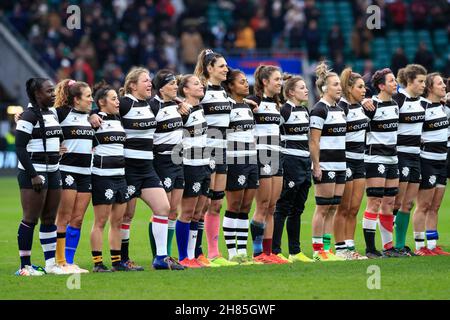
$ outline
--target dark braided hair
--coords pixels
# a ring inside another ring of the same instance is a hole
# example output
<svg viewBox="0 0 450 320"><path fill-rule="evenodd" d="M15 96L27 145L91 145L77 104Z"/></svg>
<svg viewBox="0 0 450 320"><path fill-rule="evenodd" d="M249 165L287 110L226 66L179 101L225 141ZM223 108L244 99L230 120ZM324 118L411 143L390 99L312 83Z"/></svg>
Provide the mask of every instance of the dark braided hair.
<svg viewBox="0 0 450 320"><path fill-rule="evenodd" d="M37 117L39 124L39 128L42 138L45 156L46 161L46 165L48 165L48 159L46 141L46 134L45 125L42 113L40 108L36 99L36 92L42 89L44 83L50 80L45 78L31 78L26 81L26 92L32 106L30 109L34 112ZM47 106L41 106L45 108Z"/></svg>

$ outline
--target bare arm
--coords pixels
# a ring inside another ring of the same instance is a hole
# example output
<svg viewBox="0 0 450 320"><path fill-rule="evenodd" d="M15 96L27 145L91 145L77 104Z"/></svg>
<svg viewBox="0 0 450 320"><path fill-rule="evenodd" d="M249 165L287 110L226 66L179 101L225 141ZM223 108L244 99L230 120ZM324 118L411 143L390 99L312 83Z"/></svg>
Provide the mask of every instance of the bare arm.
<svg viewBox="0 0 450 320"><path fill-rule="evenodd" d="M312 164L313 168L312 169L313 176L318 180L320 181L322 176L322 172L320 168L320 144L321 130L313 128L311 128L310 133L309 147Z"/></svg>

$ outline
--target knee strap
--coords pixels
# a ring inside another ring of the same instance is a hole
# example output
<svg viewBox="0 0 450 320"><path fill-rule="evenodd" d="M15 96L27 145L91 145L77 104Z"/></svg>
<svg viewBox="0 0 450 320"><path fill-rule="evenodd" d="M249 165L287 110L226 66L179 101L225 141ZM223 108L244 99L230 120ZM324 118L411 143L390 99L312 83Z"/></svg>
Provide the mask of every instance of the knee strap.
<svg viewBox="0 0 450 320"><path fill-rule="evenodd" d="M371 187L366 189L366 193L368 197L373 197L382 198L385 194L385 188L381 187Z"/></svg>
<svg viewBox="0 0 450 320"><path fill-rule="evenodd" d="M334 196L333 201L333 203L331 204L335 205L339 205L341 203L342 197L343 196Z"/></svg>
<svg viewBox="0 0 450 320"><path fill-rule="evenodd" d="M317 196L315 197L316 201L316 205L331 205L333 204L334 198L317 197Z"/></svg>
<svg viewBox="0 0 450 320"><path fill-rule="evenodd" d="M384 188L384 196L392 197L397 195L399 191L399 188L395 187L396 188Z"/></svg>
<svg viewBox="0 0 450 320"><path fill-rule="evenodd" d="M225 194L225 192L223 191L212 191L211 194L211 200L220 200L224 198Z"/></svg>

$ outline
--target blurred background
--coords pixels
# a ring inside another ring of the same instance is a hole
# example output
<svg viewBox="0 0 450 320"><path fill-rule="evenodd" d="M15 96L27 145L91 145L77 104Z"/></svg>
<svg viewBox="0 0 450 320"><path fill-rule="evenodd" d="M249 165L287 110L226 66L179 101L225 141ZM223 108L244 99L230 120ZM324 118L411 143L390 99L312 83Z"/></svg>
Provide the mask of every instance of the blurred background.
<svg viewBox="0 0 450 320"><path fill-rule="evenodd" d="M2 54L0 61L0 175L8 169L15 169L13 114L27 103L24 85L26 79L32 76L50 77L56 82L67 77L92 84L102 78L119 89L127 72L132 66L143 65L153 73L162 68L168 68L180 73L192 73L199 53L203 48L210 48L224 55L229 65L244 71L252 84L254 70L261 63L279 65L285 72L304 75L310 86L314 81L313 71L318 61L326 59L338 74L347 66L351 66L368 80L376 69L390 67L395 71L409 63L420 63L430 71L439 71L447 78L450 74L450 0L382 0L378 1L356 0L352 1L312 0L216 0L120 0L106 1L84 0L75 1L43 0L2 0L0 4L0 46ZM368 5L377 5L380 9L380 29L367 29ZM80 7L80 29L68 29L67 21L74 18L67 8L70 4Z"/></svg>

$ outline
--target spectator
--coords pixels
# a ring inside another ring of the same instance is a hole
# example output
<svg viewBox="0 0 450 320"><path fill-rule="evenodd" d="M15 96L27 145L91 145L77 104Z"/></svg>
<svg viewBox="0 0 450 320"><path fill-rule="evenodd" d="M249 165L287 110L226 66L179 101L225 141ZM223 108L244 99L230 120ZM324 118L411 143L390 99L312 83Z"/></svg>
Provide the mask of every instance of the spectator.
<svg viewBox="0 0 450 320"><path fill-rule="evenodd" d="M319 21L320 16L320 12L317 8L315 4L315 0L305 0L304 11L304 12L306 19L306 24L309 25L309 24L312 20Z"/></svg>
<svg viewBox="0 0 450 320"><path fill-rule="evenodd" d="M340 28L338 24L334 24L331 29L328 35L328 46L330 58L334 60L339 53L342 57L342 55L345 45L345 41L342 33ZM340 74L340 72L337 73Z"/></svg>
<svg viewBox="0 0 450 320"><path fill-rule="evenodd" d="M431 19L431 29L443 28L447 26L448 24L448 19L450 12L450 3L445 0L431 0L430 2L429 0Z"/></svg>
<svg viewBox="0 0 450 320"><path fill-rule="evenodd" d="M407 9L405 3L401 0L396 0L396 1L388 5L388 9L390 13L394 27L394 28L398 29L403 30L406 24L407 20Z"/></svg>
<svg viewBox="0 0 450 320"><path fill-rule="evenodd" d="M256 47L256 43L253 30L244 20L240 20L238 23L238 29L236 35L235 46L236 48L247 49L253 49Z"/></svg>
<svg viewBox="0 0 450 320"><path fill-rule="evenodd" d="M291 49L297 49L301 47L301 43L303 39L302 37L303 35L303 27L302 23L299 22L295 24L290 31L289 36L289 45Z"/></svg>
<svg viewBox="0 0 450 320"><path fill-rule="evenodd" d="M423 42L421 42L415 55L414 62L414 63L419 64L426 68L428 72L432 72L434 65L434 57L432 53L428 50L426 44Z"/></svg>
<svg viewBox="0 0 450 320"><path fill-rule="evenodd" d="M361 17L357 19L355 27L352 33L352 49L355 56L360 59L363 58L368 58L370 54L370 41L372 38L370 31L366 27L364 18Z"/></svg>
<svg viewBox="0 0 450 320"><path fill-rule="evenodd" d="M405 67L408 63L408 59L404 53L404 52L403 48L399 47L398 47L392 57L391 62L391 70L393 71L394 75L396 75L399 69Z"/></svg>
<svg viewBox="0 0 450 320"><path fill-rule="evenodd" d="M312 20L308 23L308 27L305 30L303 38L305 39L307 46L308 56L310 60L316 61L319 59L320 53L319 55L320 35L316 20Z"/></svg>
<svg viewBox="0 0 450 320"><path fill-rule="evenodd" d="M373 67L373 63L370 59L366 59L364 63L364 68L362 74L364 82L365 82L367 91L366 92L366 97L371 97L376 94L376 92L372 85L372 77L375 72L374 65Z"/></svg>
<svg viewBox="0 0 450 320"><path fill-rule="evenodd" d="M181 53L181 60L187 72L193 72L195 65L197 61L197 58L200 52L204 47L203 40L200 34L196 28L192 21L186 26L185 31L181 35L180 41Z"/></svg>
<svg viewBox="0 0 450 320"><path fill-rule="evenodd" d="M411 4L411 11L413 22L414 27L417 29L422 29L426 27L427 23L427 19L429 15L428 12L428 8L427 1L423 0L413 0Z"/></svg>
<svg viewBox="0 0 450 320"><path fill-rule="evenodd" d="M92 87L94 83L94 74L93 70L90 65L86 62L85 62L83 58L78 58L75 62L74 66L72 71L71 78L77 81L83 81L87 83Z"/></svg>
<svg viewBox="0 0 450 320"><path fill-rule="evenodd" d="M271 37L272 32L268 19L264 18L260 20L259 24L259 28L255 31L255 35L256 45L258 49L268 49L272 47L272 35Z"/></svg>
<svg viewBox="0 0 450 320"><path fill-rule="evenodd" d="M346 68L342 52L337 52L336 55L333 60L333 71L338 74L342 74L340 73Z"/></svg>

